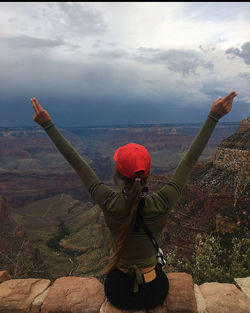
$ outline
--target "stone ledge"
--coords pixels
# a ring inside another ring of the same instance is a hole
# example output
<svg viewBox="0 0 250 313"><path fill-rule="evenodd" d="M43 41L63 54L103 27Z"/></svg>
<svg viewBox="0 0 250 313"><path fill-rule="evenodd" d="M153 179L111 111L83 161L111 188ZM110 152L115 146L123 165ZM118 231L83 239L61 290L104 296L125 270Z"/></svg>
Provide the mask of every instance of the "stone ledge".
<svg viewBox="0 0 250 313"><path fill-rule="evenodd" d="M64 312L71 313L150 313L244 313L250 313L250 301L249 297L250 281L250 277L233 279L241 289L239 289L233 284L227 284L214 282L210 283L205 283L199 286L193 283L192 276L186 273L168 273L167 276L170 284L169 293L164 302L162 308L161 306L149 311L126 311L118 309L113 306L105 299L104 287L95 277L77 277L71 276L58 278L50 287L51 281L44 279L9 279L9 275L7 271L0 271L0 276L4 280L0 284L0 313L60 313Z"/></svg>
<svg viewBox="0 0 250 313"><path fill-rule="evenodd" d="M194 285L191 274L184 273L168 273L167 276L169 280L169 292L163 305L166 309L166 312L171 313L179 312L188 313L198 313L197 308L196 300L194 290Z"/></svg>
<svg viewBox="0 0 250 313"><path fill-rule="evenodd" d="M41 313L73 312L82 313L98 313L105 298L104 289L103 285L94 277L78 277L70 276L68 277L58 278L50 288L46 297L45 298L41 307Z"/></svg>
<svg viewBox="0 0 250 313"><path fill-rule="evenodd" d="M31 278L27 279L17 279L9 280L5 281L0 284L0 313L8 313L12 312L19 313L29 313L31 305L35 298L43 293L47 289L50 284L50 280L44 279L36 279Z"/></svg>
<svg viewBox="0 0 250 313"><path fill-rule="evenodd" d="M212 282L210 283L206 283L202 284L199 288L204 299L205 299L206 307L208 313L250 313L250 299L241 291L233 284Z"/></svg>

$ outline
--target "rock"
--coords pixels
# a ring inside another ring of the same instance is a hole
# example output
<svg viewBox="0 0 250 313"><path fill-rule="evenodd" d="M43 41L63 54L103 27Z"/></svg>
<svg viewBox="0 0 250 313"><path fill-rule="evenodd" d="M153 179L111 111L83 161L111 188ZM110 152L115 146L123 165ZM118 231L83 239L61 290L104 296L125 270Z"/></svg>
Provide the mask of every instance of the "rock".
<svg viewBox="0 0 250 313"><path fill-rule="evenodd" d="M219 146L220 147L222 147L232 149L244 150L249 151L250 145L249 137L250 135L250 117L249 117L242 121L241 121L238 127L237 131L230 136L222 140Z"/></svg>
<svg viewBox="0 0 250 313"><path fill-rule="evenodd" d="M248 173L249 171L248 166L248 162L250 154L249 150L244 150L229 148L225 148L220 146L216 148L216 152L215 152L213 164L216 168L229 169L233 171L237 171L242 172L243 170Z"/></svg>
<svg viewBox="0 0 250 313"><path fill-rule="evenodd" d="M105 298L103 285L94 277L78 277L70 276L68 277L64 277L58 278L50 288L49 292L45 298L41 308L41 313L67 312L88 313L99 313L101 305L103 304Z"/></svg>
<svg viewBox="0 0 250 313"><path fill-rule="evenodd" d="M194 284L191 275L186 273L168 273L167 276L169 280L169 292L164 302L163 307L163 313L197 313L197 307L195 295L194 290Z"/></svg>
<svg viewBox="0 0 250 313"><path fill-rule="evenodd" d="M0 271L0 283L1 283L5 281L10 279L10 277L8 271Z"/></svg>
<svg viewBox="0 0 250 313"><path fill-rule="evenodd" d="M22 224L21 224L17 226L14 232L14 235L17 237L21 238L25 237L25 232Z"/></svg>
<svg viewBox="0 0 250 313"><path fill-rule="evenodd" d="M104 303L102 305L100 309L100 313L126 313L130 312L137 313L146 313L144 312L151 313L163 313L162 310L161 306L159 306L154 309L145 311L146 310L137 310L131 311L119 309L113 306L106 298ZM167 313L166 311L165 313Z"/></svg>
<svg viewBox="0 0 250 313"><path fill-rule="evenodd" d="M32 278L28 279L14 279L5 281L0 284L0 313L8 313L12 312L19 313L30 312L30 307L32 303L36 297L44 292L50 284L50 280L44 279L35 279Z"/></svg>
<svg viewBox="0 0 250 313"><path fill-rule="evenodd" d="M250 299L234 285L233 284L212 282L213 283L205 283L199 286L199 288L204 299L206 304L207 312L210 313L250 313Z"/></svg>
<svg viewBox="0 0 250 313"><path fill-rule="evenodd" d="M206 309L206 304L204 299L200 291L199 286L195 284L194 287L195 294L197 306L197 309L198 313L208 313Z"/></svg>
<svg viewBox="0 0 250 313"><path fill-rule="evenodd" d="M105 300L105 301L102 306L100 310L100 313L128 313L128 312L130 313L131 311L125 310L120 309L113 306L109 301ZM133 311L132 312L135 313L145 313L145 310L135 310Z"/></svg>
<svg viewBox="0 0 250 313"><path fill-rule="evenodd" d="M50 288L50 287L46 289L42 294L35 298L35 299L32 304L30 313L39 313L40 311L41 306L44 300L47 295Z"/></svg>
<svg viewBox="0 0 250 313"><path fill-rule="evenodd" d="M245 277L247 278L234 278L234 280L236 283L240 288L245 295L249 298L250 298L250 277Z"/></svg>

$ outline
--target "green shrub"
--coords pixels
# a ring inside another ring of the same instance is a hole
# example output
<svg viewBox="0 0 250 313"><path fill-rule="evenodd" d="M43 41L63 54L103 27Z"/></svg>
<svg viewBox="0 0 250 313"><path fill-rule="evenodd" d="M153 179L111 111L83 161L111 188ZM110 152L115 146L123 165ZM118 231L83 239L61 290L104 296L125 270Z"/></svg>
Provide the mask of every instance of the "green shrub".
<svg viewBox="0 0 250 313"><path fill-rule="evenodd" d="M199 285L205 282L211 282L232 283L234 278L239 277L245 277L250 276L249 266L250 262L250 248L249 248L250 239L233 237L231 241L231 245L226 248L222 247L220 242L220 238L209 234L205 234L200 236L195 247L195 251L192 257L192 261L189 261L186 257L177 259L176 255L177 247L170 253L166 255L167 263L166 268L167 272L173 272L184 271L192 275L194 282Z"/></svg>

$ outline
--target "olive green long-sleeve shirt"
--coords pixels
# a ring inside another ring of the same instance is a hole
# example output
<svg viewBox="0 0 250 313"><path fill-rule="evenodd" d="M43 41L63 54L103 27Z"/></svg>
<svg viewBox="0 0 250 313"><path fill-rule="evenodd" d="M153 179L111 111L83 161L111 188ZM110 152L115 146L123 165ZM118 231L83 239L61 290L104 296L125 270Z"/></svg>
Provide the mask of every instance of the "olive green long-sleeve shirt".
<svg viewBox="0 0 250 313"><path fill-rule="evenodd" d="M170 181L158 191L147 195L145 199L144 216L144 221L157 241L160 242L162 231L167 221L168 216L174 206L181 195L182 190L185 186L191 171L206 145L220 117L219 115L214 112L210 111L201 129L194 139L189 149L184 156L177 167ZM63 156L69 162L81 179L90 194L103 211L105 219L114 240L124 219L127 215L126 206L126 199L124 194L115 192L101 181L86 162L66 139L62 135L56 127L52 120L47 120L42 126ZM151 241L141 227L136 232L134 231L130 237L119 262L118 266L126 268L134 267L137 275L139 275L138 268L154 266L157 262L157 252ZM139 276L137 281L142 282Z"/></svg>

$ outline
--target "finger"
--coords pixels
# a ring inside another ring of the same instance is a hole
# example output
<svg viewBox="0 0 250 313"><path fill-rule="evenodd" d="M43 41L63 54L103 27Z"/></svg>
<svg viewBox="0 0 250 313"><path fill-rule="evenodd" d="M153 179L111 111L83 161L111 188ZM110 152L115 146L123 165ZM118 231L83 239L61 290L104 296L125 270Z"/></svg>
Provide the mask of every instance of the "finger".
<svg viewBox="0 0 250 313"><path fill-rule="evenodd" d="M34 98L31 98L30 100L32 104L32 106L36 114L40 113L39 112L39 110L38 110L34 100Z"/></svg>
<svg viewBox="0 0 250 313"><path fill-rule="evenodd" d="M223 102L227 104L225 105L231 105L231 107L235 96L237 96L237 94L232 94L234 95L230 95L232 96L225 101Z"/></svg>
<svg viewBox="0 0 250 313"><path fill-rule="evenodd" d="M40 113L42 110L42 108L40 104L36 98L33 98L37 108Z"/></svg>
<svg viewBox="0 0 250 313"><path fill-rule="evenodd" d="M233 91L227 95L222 99L225 101L227 101L232 98L236 96L238 94L234 91Z"/></svg>
<svg viewBox="0 0 250 313"><path fill-rule="evenodd" d="M38 110L37 105L35 101L35 98L31 98L30 101L31 101L33 106L36 110L37 112Z"/></svg>

